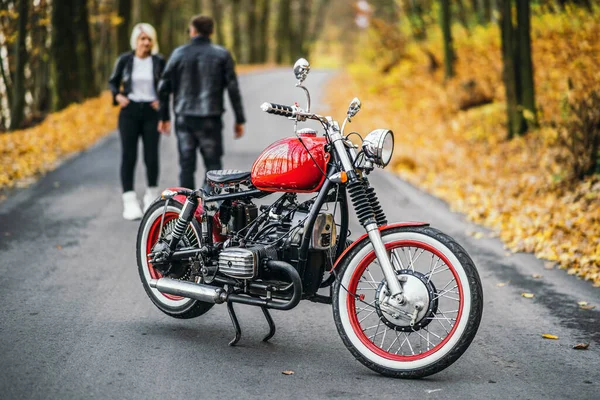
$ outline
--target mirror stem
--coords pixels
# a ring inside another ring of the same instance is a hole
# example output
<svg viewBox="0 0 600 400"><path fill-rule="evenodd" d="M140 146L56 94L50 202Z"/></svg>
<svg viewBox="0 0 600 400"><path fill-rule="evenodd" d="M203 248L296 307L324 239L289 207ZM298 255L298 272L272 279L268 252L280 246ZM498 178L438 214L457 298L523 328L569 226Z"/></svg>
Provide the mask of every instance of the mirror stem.
<svg viewBox="0 0 600 400"><path fill-rule="evenodd" d="M343 137L345 129L347 123L351 121L349 117L346 117L343 123L341 129L341 133Z"/></svg>
<svg viewBox="0 0 600 400"><path fill-rule="evenodd" d="M303 84L300 83L296 84L296 87L302 88L304 91L306 95L307 99L307 108L306 113L310 112L311 105L311 101L310 94L307 88L302 85Z"/></svg>

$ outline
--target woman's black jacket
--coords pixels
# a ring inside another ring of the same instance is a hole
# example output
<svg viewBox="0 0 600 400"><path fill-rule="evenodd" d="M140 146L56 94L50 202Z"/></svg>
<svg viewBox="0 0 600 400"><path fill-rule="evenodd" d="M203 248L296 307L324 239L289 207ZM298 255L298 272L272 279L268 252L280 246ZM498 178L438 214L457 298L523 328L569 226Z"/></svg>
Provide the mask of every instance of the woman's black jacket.
<svg viewBox="0 0 600 400"><path fill-rule="evenodd" d="M117 105L116 97L119 93L127 96L131 91L131 80L134 56L133 50L120 55L117 60L113 71L108 82L113 95L113 105ZM165 67L166 62L161 55L151 55L153 64L154 86L155 90L157 90L158 83ZM123 88L121 91L121 84Z"/></svg>

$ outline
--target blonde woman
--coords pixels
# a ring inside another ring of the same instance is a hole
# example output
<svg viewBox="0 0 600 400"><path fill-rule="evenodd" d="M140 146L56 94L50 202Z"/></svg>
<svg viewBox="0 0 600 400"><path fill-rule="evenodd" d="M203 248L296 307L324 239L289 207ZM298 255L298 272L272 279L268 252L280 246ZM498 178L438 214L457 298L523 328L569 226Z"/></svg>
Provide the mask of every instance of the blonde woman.
<svg viewBox="0 0 600 400"><path fill-rule="evenodd" d="M138 23L133 29L130 41L132 51L121 54L118 58L109 81L109 87L113 94L113 104L121 107L118 124L122 147L122 152L120 173L123 192L123 219L132 220L141 218L143 213L134 190L134 174L137 158L138 141L141 136L143 144L143 152L148 185L144 198L144 211L158 195L157 187L159 170L159 144L160 134L157 129L159 104L157 94L157 86L165 65L165 61L162 56L158 54L158 46L155 28L146 23Z"/></svg>

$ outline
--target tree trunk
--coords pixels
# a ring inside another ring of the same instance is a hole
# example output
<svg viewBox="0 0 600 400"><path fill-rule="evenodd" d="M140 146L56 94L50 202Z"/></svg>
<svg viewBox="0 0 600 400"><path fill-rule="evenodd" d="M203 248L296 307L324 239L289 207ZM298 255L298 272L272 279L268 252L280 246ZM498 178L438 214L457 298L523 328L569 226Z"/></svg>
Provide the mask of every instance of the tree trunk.
<svg viewBox="0 0 600 400"><path fill-rule="evenodd" d="M90 32L88 7L87 0L78 0L77 32L77 36L79 39L77 56L78 58L79 76L81 80L81 89L84 98L92 97L97 95L99 91L95 84L94 68L92 48L92 42Z"/></svg>
<svg viewBox="0 0 600 400"><path fill-rule="evenodd" d="M77 32L73 23L76 18L77 0L62 0L53 2L52 13L52 44L51 48L53 63L53 106L54 110L59 110L74 102L81 101L82 96L79 75L78 62L77 51Z"/></svg>
<svg viewBox="0 0 600 400"><path fill-rule="evenodd" d="M461 23L467 32L469 32L469 29L467 15L467 11L463 2L463 0L457 0L458 8L458 17Z"/></svg>
<svg viewBox="0 0 600 400"><path fill-rule="evenodd" d="M10 108L12 103L12 83L4 67L4 61L1 57L0 60L0 70L6 91L6 94L8 103L8 107Z"/></svg>
<svg viewBox="0 0 600 400"><path fill-rule="evenodd" d="M29 0L20 0L18 6L18 28L15 55L15 78L13 88L11 110L11 118L9 130L14 130L19 128L23 122L25 103L25 78L24 73L28 55L26 47L27 25L29 17Z"/></svg>
<svg viewBox="0 0 600 400"><path fill-rule="evenodd" d="M294 59L302 57L307 58L309 57L308 52L308 45L309 31L311 12L312 0L301 0L300 5L300 12L296 29L295 35L298 41L296 47L296 56Z"/></svg>
<svg viewBox="0 0 600 400"><path fill-rule="evenodd" d="M259 44L259 61L262 63L266 63L268 60L269 40L269 32L270 12L271 0L262 0L260 15L261 24L259 26L260 37Z"/></svg>
<svg viewBox="0 0 600 400"><path fill-rule="evenodd" d="M132 10L132 0L118 0L118 14L122 19L121 23L117 28L117 36L118 52L119 54L130 50L130 30Z"/></svg>
<svg viewBox="0 0 600 400"><path fill-rule="evenodd" d="M279 64L289 63L290 61L289 53L290 41L290 22L291 0L279 0L278 21L276 32L276 62Z"/></svg>
<svg viewBox="0 0 600 400"><path fill-rule="evenodd" d="M50 8L46 0L41 0L32 15L31 42L33 53L30 60L30 69L32 70L33 78L30 90L32 92L33 102L31 109L32 119L40 121L50 108L49 73L48 50L46 44L49 32L46 24L40 24L40 21L48 18Z"/></svg>
<svg viewBox="0 0 600 400"><path fill-rule="evenodd" d="M531 47L530 24L530 0L517 0L517 38L519 54L519 61L518 66L519 70L520 94L521 105L525 113L524 115L528 127L536 126L537 122L535 105L534 82Z"/></svg>
<svg viewBox="0 0 600 400"><path fill-rule="evenodd" d="M232 48L235 58L238 63L242 61L242 42L240 26L240 0L231 0L232 9L231 12L231 36L233 41Z"/></svg>
<svg viewBox="0 0 600 400"><path fill-rule="evenodd" d="M480 7L482 18L482 24L486 24L491 22L492 14L492 9L491 0L479 0L481 3Z"/></svg>
<svg viewBox="0 0 600 400"><path fill-rule="evenodd" d="M454 76L454 71L453 67L454 57L451 29L451 19L450 0L441 0L440 17L440 23L443 35L444 55L445 79L449 79Z"/></svg>
<svg viewBox="0 0 600 400"><path fill-rule="evenodd" d="M248 62L252 64L257 62L258 56L257 31L257 23L256 4L255 0L246 0L247 29L246 33L248 40Z"/></svg>
<svg viewBox="0 0 600 400"><path fill-rule="evenodd" d="M520 133L522 124L522 117L518 109L519 100L518 99L518 83L517 64L515 46L515 36L512 21L512 9L511 0L501 0L500 5L500 21L502 45L503 65L503 78L505 86L506 96L507 122L507 137L511 138Z"/></svg>
<svg viewBox="0 0 600 400"><path fill-rule="evenodd" d="M215 40L218 45L226 46L225 39L223 32L223 28L222 24L223 20L222 15L222 6L219 2L219 0L211 0L211 9L213 18L215 22Z"/></svg>
<svg viewBox="0 0 600 400"><path fill-rule="evenodd" d="M319 38L323 30L327 12L330 4L330 0L320 0L314 18L308 41L309 41L309 55L314 44Z"/></svg>

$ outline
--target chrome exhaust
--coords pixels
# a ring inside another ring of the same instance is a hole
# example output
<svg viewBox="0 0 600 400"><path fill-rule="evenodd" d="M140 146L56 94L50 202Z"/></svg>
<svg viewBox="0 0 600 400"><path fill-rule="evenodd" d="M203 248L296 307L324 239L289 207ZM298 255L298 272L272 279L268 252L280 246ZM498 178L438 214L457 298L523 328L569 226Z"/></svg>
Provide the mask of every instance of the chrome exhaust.
<svg viewBox="0 0 600 400"><path fill-rule="evenodd" d="M220 304L227 300L227 293L221 288L211 286L203 284L197 284L192 282L177 280L169 278L161 278L157 280L153 279L149 281L149 286L156 289L162 293L174 295L193 299L205 302Z"/></svg>

